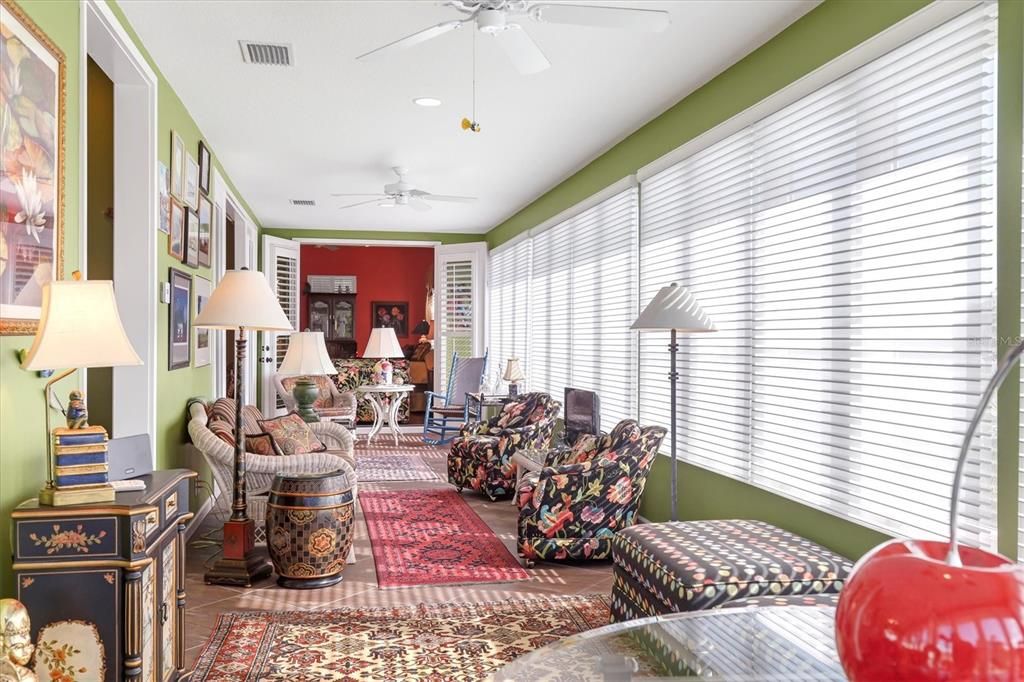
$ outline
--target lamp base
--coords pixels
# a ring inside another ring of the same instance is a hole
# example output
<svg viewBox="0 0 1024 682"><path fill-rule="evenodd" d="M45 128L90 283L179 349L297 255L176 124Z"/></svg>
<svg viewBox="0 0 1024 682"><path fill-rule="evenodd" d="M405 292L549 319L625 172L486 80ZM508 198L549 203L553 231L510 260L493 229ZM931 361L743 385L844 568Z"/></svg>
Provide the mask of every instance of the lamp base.
<svg viewBox="0 0 1024 682"><path fill-rule="evenodd" d="M64 506L115 501L115 490L108 484L77 488L68 488L46 487L40 490L38 498L40 505L49 506Z"/></svg>
<svg viewBox="0 0 1024 682"><path fill-rule="evenodd" d="M257 581L270 575L273 568L266 550L255 548L255 525L252 519L226 521L223 530L223 555L204 576L204 582L208 584L250 587Z"/></svg>
<svg viewBox="0 0 1024 682"><path fill-rule="evenodd" d="M296 401L297 408L296 411L303 420L308 423L316 423L320 421L320 417L313 406L320 394L319 388L315 382L307 378L299 378L295 383L292 390L292 394Z"/></svg>

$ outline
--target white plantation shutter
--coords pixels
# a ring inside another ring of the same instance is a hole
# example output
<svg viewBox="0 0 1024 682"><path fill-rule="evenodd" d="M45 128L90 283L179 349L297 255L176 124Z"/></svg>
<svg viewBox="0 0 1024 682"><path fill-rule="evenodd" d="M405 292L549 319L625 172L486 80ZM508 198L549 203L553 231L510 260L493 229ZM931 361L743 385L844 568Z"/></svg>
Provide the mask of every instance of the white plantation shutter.
<svg viewBox="0 0 1024 682"><path fill-rule="evenodd" d="M1018 457L1019 469L1018 476L1019 493L1018 512L1018 550L1017 557L1018 561L1024 561L1024 371L1020 371L1021 379L1019 401L1019 432ZM1018 341L1024 338L1024 277L1022 277L1021 316L1021 335ZM1022 246L1024 248L1024 175L1022 175ZM1022 251L1022 259L1021 269L1024 274L1024 250ZM1022 167L1024 167L1024 147L1022 147Z"/></svg>
<svg viewBox="0 0 1024 682"><path fill-rule="evenodd" d="M441 387L446 385L449 360L454 351L463 357L470 357L473 352L474 319L473 282L473 259L449 259L443 264L440 307L440 328L438 336L440 341L441 351L436 358L437 370L442 378Z"/></svg>
<svg viewBox="0 0 1024 682"><path fill-rule="evenodd" d="M641 302L672 280L690 288L721 331L715 334L682 336L679 446L684 459L889 533L916 536L944 536L952 474L962 434L995 363L993 147L996 5L990 3L969 11L643 182L640 275ZM994 434L990 419L976 438L963 496L963 538L974 545L993 546L995 539ZM643 422L668 423L667 335L643 334L640 350L640 417Z"/></svg>
<svg viewBox="0 0 1024 682"><path fill-rule="evenodd" d="M487 372L489 380L502 374L509 357L518 357L526 365L530 332L528 315L529 303L531 256L531 243L529 239L521 239L491 251L488 271L489 319L489 334Z"/></svg>

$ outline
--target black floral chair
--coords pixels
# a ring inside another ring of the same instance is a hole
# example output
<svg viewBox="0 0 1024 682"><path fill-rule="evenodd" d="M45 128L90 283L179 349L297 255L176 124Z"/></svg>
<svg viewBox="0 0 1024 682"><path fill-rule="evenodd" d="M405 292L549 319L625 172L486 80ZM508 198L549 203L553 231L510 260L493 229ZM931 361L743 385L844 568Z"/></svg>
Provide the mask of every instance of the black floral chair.
<svg viewBox="0 0 1024 682"><path fill-rule="evenodd" d="M552 451L548 456L547 466L539 472L524 476L517 494L519 509L518 528L518 551L529 567L535 560L604 559L610 556L613 536L621 529L633 525L647 478L666 432L662 427L641 427L635 420L622 420L609 434L584 440L571 450Z"/></svg>
<svg viewBox="0 0 1024 682"><path fill-rule="evenodd" d="M562 404L543 393L527 393L506 404L498 415L484 422L470 422L464 425L452 443L447 463L449 482L455 485L460 492L467 487L480 492L494 500L514 493L515 469L510 460L518 449L545 449L550 446L554 425Z"/></svg>

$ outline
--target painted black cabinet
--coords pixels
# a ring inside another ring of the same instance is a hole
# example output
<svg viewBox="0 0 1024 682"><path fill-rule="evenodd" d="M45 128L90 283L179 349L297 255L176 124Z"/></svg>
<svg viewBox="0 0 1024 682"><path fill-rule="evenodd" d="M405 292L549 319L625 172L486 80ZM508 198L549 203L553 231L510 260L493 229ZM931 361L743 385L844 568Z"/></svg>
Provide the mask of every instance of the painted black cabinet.
<svg viewBox="0 0 1024 682"><path fill-rule="evenodd" d="M160 682L178 679L184 673L185 553L185 530L194 513L189 511L189 483L196 473L185 469L159 471L140 478L147 482L147 490L119 493L113 503L54 507L39 506L35 499L19 505L11 515L14 526L14 566L18 597L30 611L34 639L43 625L59 620L81 620L95 625L105 650L107 681Z"/></svg>
<svg viewBox="0 0 1024 682"><path fill-rule="evenodd" d="M339 359L355 357L356 349L356 335L355 294L336 293L308 293L308 310L309 330L323 332L329 356L333 359Z"/></svg>

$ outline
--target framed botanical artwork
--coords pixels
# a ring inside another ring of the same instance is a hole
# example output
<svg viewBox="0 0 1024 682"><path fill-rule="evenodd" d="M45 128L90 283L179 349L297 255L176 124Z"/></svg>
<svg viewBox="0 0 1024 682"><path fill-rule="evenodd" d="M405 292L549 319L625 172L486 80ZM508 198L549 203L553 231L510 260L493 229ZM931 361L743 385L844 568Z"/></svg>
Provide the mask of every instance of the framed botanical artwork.
<svg viewBox="0 0 1024 682"><path fill-rule="evenodd" d="M211 330L204 328L197 328L193 326L193 367L200 367L209 365L211 361ZM202 311L212 292L212 282L204 277L196 276L194 280L195 296L195 305L194 309L196 317Z"/></svg>
<svg viewBox="0 0 1024 682"><path fill-rule="evenodd" d="M169 268L169 279L171 293L169 311L168 344L168 370L174 370L190 366L191 357L191 314L192 276L174 268Z"/></svg>
<svg viewBox="0 0 1024 682"><path fill-rule="evenodd" d="M0 0L0 118L0 262L0 335L30 335L35 333L41 313L42 286L62 277L63 265L64 177L66 82L65 55L44 32L13 2Z"/></svg>
<svg viewBox="0 0 1024 682"><path fill-rule="evenodd" d="M198 224L198 262L200 266L209 267L211 263L213 214L214 214L212 201L206 196L199 196Z"/></svg>
<svg viewBox="0 0 1024 682"><path fill-rule="evenodd" d="M198 204L199 188L199 167L194 158L190 154L185 154L184 195L182 198L183 203L193 210L197 208Z"/></svg>
<svg viewBox="0 0 1024 682"><path fill-rule="evenodd" d="M211 165L211 155L208 149L202 140L200 140L198 152L199 160L199 189L204 195L208 195L210 191Z"/></svg>
<svg viewBox="0 0 1024 682"><path fill-rule="evenodd" d="M198 215L196 211L189 209L185 209L185 258L183 262L188 266L194 268L198 266L199 223Z"/></svg>
<svg viewBox="0 0 1024 682"><path fill-rule="evenodd" d="M168 251L170 255L180 261L184 261L185 255L185 210L179 202L172 197L169 202L169 212L170 230L168 236Z"/></svg>
<svg viewBox="0 0 1024 682"><path fill-rule="evenodd" d="M170 207L169 182L169 174L167 166L161 162L158 162L158 172L157 176L158 192L158 222L157 226L159 231L169 234L170 230Z"/></svg>
<svg viewBox="0 0 1024 682"><path fill-rule="evenodd" d="M175 198L182 202L184 198L185 156L184 144L181 139L173 129L171 135L170 193Z"/></svg>
<svg viewBox="0 0 1024 682"><path fill-rule="evenodd" d="M408 301L394 302L384 302L376 301L371 304L373 313L373 327L392 327L399 338L408 336L408 309L409 305Z"/></svg>

